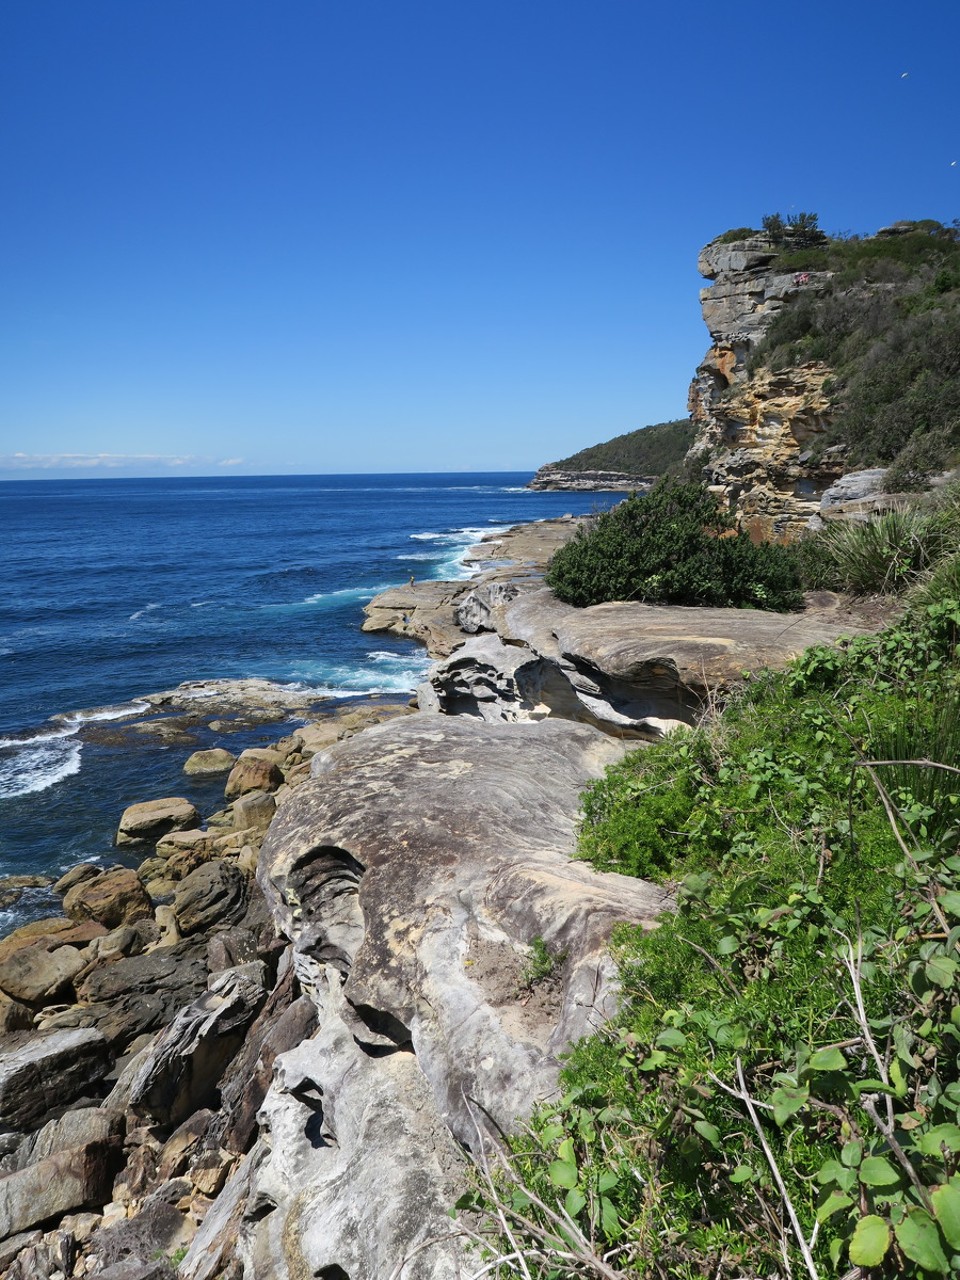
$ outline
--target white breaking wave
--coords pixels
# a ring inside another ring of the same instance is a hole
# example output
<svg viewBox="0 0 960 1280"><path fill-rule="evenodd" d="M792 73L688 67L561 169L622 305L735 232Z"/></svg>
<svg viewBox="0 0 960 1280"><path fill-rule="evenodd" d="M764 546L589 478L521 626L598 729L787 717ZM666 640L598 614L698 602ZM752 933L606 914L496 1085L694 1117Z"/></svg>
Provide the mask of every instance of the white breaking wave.
<svg viewBox="0 0 960 1280"><path fill-rule="evenodd" d="M11 798L42 791L79 772L82 743L77 740L49 736L13 745L4 745L0 751L0 797Z"/></svg>
<svg viewBox="0 0 960 1280"><path fill-rule="evenodd" d="M61 714L51 717L52 721L61 723L66 727L68 732L73 732L87 723L120 719L135 715L143 714L151 709L151 704L143 700L135 700L127 703L107 705L102 707Z"/></svg>
<svg viewBox="0 0 960 1280"><path fill-rule="evenodd" d="M458 545L471 544L481 540L488 533L492 531L490 527L483 528L466 528L444 532L427 531L411 534L411 539L421 541L433 541L441 544L452 545Z"/></svg>
<svg viewBox="0 0 960 1280"><path fill-rule="evenodd" d="M160 603L149 603L141 609L129 616L128 621L136 621L148 613L161 608Z"/></svg>
<svg viewBox="0 0 960 1280"><path fill-rule="evenodd" d="M437 576L442 579L468 579L478 573L480 569L464 564L470 550L482 541L487 540L493 535L505 532L510 526L492 524L482 528L466 528L444 532L426 531L409 535L411 539L423 542L433 542L437 548L437 554L425 557L436 565ZM397 557L402 560L415 559L412 555Z"/></svg>
<svg viewBox="0 0 960 1280"><path fill-rule="evenodd" d="M336 698L412 692L424 677L432 662L424 653L403 654L376 650L367 654L367 664L355 666L345 665L301 665L291 671L291 676L300 682L304 690L320 697Z"/></svg>
<svg viewBox="0 0 960 1280"><path fill-rule="evenodd" d="M55 715L49 720L52 727L19 737L0 737L0 798L11 798L45 790L80 771L82 743L76 736L84 724L122 719L150 710L151 704L145 701L137 701Z"/></svg>

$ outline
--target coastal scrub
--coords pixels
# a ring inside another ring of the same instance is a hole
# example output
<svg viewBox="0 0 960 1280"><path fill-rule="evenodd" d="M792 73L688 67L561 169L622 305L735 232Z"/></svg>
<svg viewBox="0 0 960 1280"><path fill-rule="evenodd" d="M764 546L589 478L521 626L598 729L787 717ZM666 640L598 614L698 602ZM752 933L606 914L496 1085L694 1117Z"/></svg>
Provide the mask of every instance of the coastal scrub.
<svg viewBox="0 0 960 1280"><path fill-rule="evenodd" d="M528 1131L513 1140L511 1158L468 1199L472 1207L498 1207L531 1276L743 1277L942 1276L960 1274L960 1019L956 998L960 937L960 601L942 598L874 637L808 651L784 674L759 676L713 726L631 754L585 794L581 854L599 867L675 886L678 907L652 932L623 926L615 937L624 994L616 1022L574 1047L563 1072L564 1097L539 1111Z"/></svg>
<svg viewBox="0 0 960 1280"><path fill-rule="evenodd" d="M581 526L572 540L555 553L545 580L561 601L581 608L606 601L636 601L665 604L748 607L781 611L797 609L803 604L795 558L787 548L769 543L754 544L746 533L737 530L732 517L719 509L714 498L702 484L666 478L645 497L632 495L608 512L600 514L589 530Z"/></svg>

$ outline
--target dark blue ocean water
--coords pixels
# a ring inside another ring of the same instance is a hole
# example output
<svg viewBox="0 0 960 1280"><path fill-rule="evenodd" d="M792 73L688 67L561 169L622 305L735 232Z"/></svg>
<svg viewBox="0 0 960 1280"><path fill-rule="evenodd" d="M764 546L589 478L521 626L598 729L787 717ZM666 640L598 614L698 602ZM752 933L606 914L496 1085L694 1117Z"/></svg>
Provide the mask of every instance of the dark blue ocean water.
<svg viewBox="0 0 960 1280"><path fill-rule="evenodd" d="M422 650L411 642L361 633L362 606L375 592L409 578L466 577L461 557L482 535L498 527L608 506L609 495L536 492L525 489L530 473L78 480L0 482L4 571L0 578L0 874L62 871L82 859L112 859L111 842L120 813L129 802L167 794L187 794L209 813L223 784L189 782L180 771L187 749L145 737L141 748L90 741L82 734L90 719L50 722L50 717L129 702L188 680L256 676L305 686L331 696L412 690L427 665ZM0 930L47 905L41 895L0 916Z"/></svg>

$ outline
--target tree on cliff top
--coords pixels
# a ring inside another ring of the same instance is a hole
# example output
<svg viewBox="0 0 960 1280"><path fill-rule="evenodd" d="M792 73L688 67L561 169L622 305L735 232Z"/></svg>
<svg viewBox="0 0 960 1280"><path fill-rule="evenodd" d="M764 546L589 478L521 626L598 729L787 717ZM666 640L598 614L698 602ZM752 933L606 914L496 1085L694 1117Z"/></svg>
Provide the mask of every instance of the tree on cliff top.
<svg viewBox="0 0 960 1280"><path fill-rule="evenodd" d="M805 248L825 242L828 238L818 225L818 214L811 212L800 212L785 219L778 213L764 216L762 220L763 229L767 234L774 245L790 245L797 248Z"/></svg>
<svg viewBox="0 0 960 1280"><path fill-rule="evenodd" d="M794 559L787 548L771 544L754 544L746 533L736 531L732 518L719 510L714 498L702 484L669 479L661 481L646 498L633 495L610 511L600 515L589 530L581 526L574 538L555 554L546 576L547 584L563 602L582 607L606 601L639 601L668 604L747 607L787 611L802 606L802 597Z"/></svg>

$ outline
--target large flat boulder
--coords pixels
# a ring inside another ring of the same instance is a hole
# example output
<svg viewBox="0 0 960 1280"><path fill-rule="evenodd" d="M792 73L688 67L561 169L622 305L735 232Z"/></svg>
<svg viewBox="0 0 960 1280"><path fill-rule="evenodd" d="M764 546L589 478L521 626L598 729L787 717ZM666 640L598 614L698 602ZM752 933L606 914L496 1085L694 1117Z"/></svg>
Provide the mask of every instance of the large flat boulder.
<svg viewBox="0 0 960 1280"><path fill-rule="evenodd" d="M200 814L190 801L181 797L170 797L130 805L122 814L115 840L116 845L146 841L155 841L171 830L199 827Z"/></svg>
<svg viewBox="0 0 960 1280"><path fill-rule="evenodd" d="M279 927L310 960L340 967L357 1037L372 1044L411 1043L458 1135L469 1141L472 1128L460 1091L465 1087L506 1124L554 1077L554 1052L585 1031L610 1003L612 969L604 948L616 920L650 921L666 902L660 889L625 877L601 876L571 857L581 789L622 755L623 745L585 725L562 722L476 725L459 718L416 716L374 728L314 758L314 777L278 813L262 849L258 875ZM516 998L519 974L534 936L565 957L563 993L554 1017L520 1016Z"/></svg>

